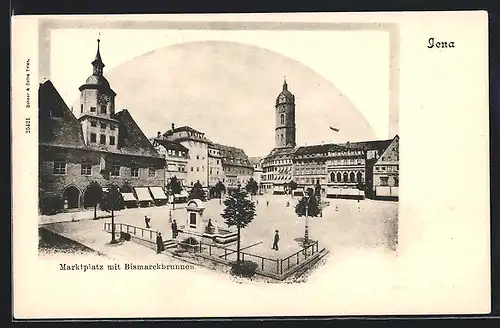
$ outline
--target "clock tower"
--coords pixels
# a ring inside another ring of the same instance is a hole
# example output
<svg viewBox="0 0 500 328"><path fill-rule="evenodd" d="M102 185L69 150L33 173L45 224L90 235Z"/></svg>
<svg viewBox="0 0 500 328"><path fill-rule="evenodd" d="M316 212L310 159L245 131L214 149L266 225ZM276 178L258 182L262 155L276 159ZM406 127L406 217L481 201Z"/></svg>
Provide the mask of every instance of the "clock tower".
<svg viewBox="0 0 500 328"><path fill-rule="evenodd" d="M275 144L277 148L292 147L296 147L296 137L295 114L295 96L288 90L288 86L285 78L282 91L277 97L275 106L276 110Z"/></svg>

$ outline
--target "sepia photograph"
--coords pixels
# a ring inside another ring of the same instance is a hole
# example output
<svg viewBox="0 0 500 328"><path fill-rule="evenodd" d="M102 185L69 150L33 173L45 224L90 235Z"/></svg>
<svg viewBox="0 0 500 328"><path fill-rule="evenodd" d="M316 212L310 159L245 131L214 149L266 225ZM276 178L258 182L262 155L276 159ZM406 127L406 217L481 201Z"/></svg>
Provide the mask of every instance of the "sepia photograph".
<svg viewBox="0 0 500 328"><path fill-rule="evenodd" d="M415 196L419 178L412 155L422 160L414 140L426 138L400 129L401 108L409 102L401 77L408 64L404 56L404 31L419 29L389 15L377 20L375 15L321 19L319 14L304 15L208 15L52 16L32 18L34 55L21 61L28 97L25 101L24 132L34 136L28 149L31 185L38 188L28 195L33 226L31 236L37 235L36 257L31 257L64 286L72 280L85 286L125 293L128 288L152 301L171 288L182 301L167 309L150 309L139 315L176 316L264 315L262 307L240 311L230 305L233 293L240 291L250 296L256 290L279 294L282 300L307 290L309 303L318 288L339 288L347 282L360 285L351 298L360 299L369 283L379 296L386 281L396 293L408 278L401 272L409 233L418 238L423 222L401 233L402 215L416 217L415 207L433 203ZM448 51L460 42L431 35L418 41L421 51ZM83 311L51 312L55 316L105 316L101 313ZM337 312L365 313L385 311L352 305ZM324 294L315 310L325 314L328 302ZM216 311L203 307L208 298L221 304ZM431 189L441 184L422 168ZM281 301L281 307L266 310L281 315L287 306ZM400 167L400 139L407 156ZM202 298L190 307L191 294ZM123 316L126 308L105 315ZM191 293L179 296L192 282ZM420 126L421 134L433 126Z"/></svg>

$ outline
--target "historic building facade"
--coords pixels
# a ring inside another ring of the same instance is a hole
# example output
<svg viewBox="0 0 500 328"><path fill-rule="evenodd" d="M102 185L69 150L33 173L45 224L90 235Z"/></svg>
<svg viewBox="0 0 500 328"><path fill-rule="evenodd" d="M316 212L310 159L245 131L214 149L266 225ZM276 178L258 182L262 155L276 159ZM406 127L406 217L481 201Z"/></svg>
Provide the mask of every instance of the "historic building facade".
<svg viewBox="0 0 500 328"><path fill-rule="evenodd" d="M209 168L209 187L213 187L220 181L224 181L223 161L223 157L221 153L221 150L212 143L210 143L208 148Z"/></svg>
<svg viewBox="0 0 500 328"><path fill-rule="evenodd" d="M157 137L150 140L157 152L166 160L165 165L165 186L168 184L171 178L176 177L182 186L185 186L187 174L187 166L189 159L189 150L179 143L173 142L168 140L161 135L159 131Z"/></svg>
<svg viewBox="0 0 500 328"><path fill-rule="evenodd" d="M172 123L172 128L159 137L151 139L153 143L159 143L158 139L162 139L167 141L172 144L177 144L186 150L185 161L186 159L185 186L189 190L198 180L207 192L220 181L224 184L226 188L235 188L239 185L244 186L253 175L253 165L249 162L248 157L242 149L213 142L208 139L205 134L188 126L184 126L177 128Z"/></svg>
<svg viewBox="0 0 500 328"><path fill-rule="evenodd" d="M382 197L399 198L399 137L396 136L374 164L373 173L373 191L375 197Z"/></svg>
<svg viewBox="0 0 500 328"><path fill-rule="evenodd" d="M253 166L253 174L252 178L256 181L259 187L259 192L261 192L262 184L262 178L263 174L262 165L262 157L249 157L249 161Z"/></svg>
<svg viewBox="0 0 500 328"><path fill-rule="evenodd" d="M185 185L189 190L198 180L206 191L207 190L209 179L209 147L211 143L206 137L205 134L188 126L177 127L172 123L172 128L163 134L163 137L168 140L181 145L188 150L186 169Z"/></svg>
<svg viewBox="0 0 500 328"><path fill-rule="evenodd" d="M295 132L295 97L288 89L286 80L283 85L283 89L276 99L275 110L276 123L275 134L275 147L262 161L262 172L261 181L262 191L275 194L290 193L289 184L292 180L296 182L299 191L304 191L309 187L313 188L318 182L321 186L321 193L327 197L362 197L374 197L378 188L379 193L384 195L397 193L398 175L399 170L398 159L398 135L394 139L353 142L348 142L340 144L325 144L296 147ZM381 155L388 151L392 149L387 155ZM389 192L386 187L391 187Z"/></svg>
<svg viewBox="0 0 500 328"><path fill-rule="evenodd" d="M293 154L296 146L295 106L295 97L288 89L288 85L285 79L283 84L283 88L276 99L275 108L275 147L262 161L262 190L267 193L279 194L283 194L287 192L289 183L292 179L293 174L292 169Z"/></svg>
<svg viewBox="0 0 500 328"><path fill-rule="evenodd" d="M223 174L222 181L227 189L234 189L239 186L244 187L249 180L253 175L253 166L249 161L248 157L242 149L230 146L219 144L213 144L215 148L219 149L220 151L222 162Z"/></svg>
<svg viewBox="0 0 500 328"><path fill-rule="evenodd" d="M103 188L111 184L118 186L126 201L135 201L151 204L158 200L163 200L164 170L164 159L159 155L133 119L129 111L125 109L115 113L115 94L103 74L103 64L98 46L96 57L92 63L93 73L80 88L80 102L79 115L78 119L65 103L50 80L39 85L39 176L40 206L41 210L58 197L62 200L64 209L79 209L90 206L90 199L87 188L91 182L97 182Z"/></svg>

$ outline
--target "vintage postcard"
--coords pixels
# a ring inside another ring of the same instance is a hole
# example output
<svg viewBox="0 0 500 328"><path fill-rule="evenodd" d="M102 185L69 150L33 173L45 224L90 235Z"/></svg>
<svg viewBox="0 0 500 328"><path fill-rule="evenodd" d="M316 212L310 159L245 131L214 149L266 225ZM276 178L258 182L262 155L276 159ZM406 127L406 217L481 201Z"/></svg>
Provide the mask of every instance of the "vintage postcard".
<svg viewBox="0 0 500 328"><path fill-rule="evenodd" d="M335 315L465 314L490 312L489 154L487 12L458 12L157 15L17 16L13 18L12 50L13 240L14 318L155 318Z"/></svg>

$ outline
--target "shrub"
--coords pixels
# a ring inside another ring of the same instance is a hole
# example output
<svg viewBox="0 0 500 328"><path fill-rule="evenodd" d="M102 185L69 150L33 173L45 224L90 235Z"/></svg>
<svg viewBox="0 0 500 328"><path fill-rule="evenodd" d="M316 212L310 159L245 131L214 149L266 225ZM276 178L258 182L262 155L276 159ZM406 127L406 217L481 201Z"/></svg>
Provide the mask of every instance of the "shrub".
<svg viewBox="0 0 500 328"><path fill-rule="evenodd" d="M232 264L231 271L232 274L244 277L250 277L254 276L257 268L258 268L258 264L252 261L242 261L239 266L235 263Z"/></svg>
<svg viewBox="0 0 500 328"><path fill-rule="evenodd" d="M42 204L41 213L45 215L52 215L57 213L61 211L63 207L63 198L57 195L52 195L54 196L48 196L44 198L43 197Z"/></svg>

